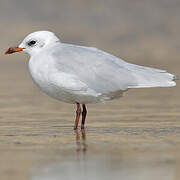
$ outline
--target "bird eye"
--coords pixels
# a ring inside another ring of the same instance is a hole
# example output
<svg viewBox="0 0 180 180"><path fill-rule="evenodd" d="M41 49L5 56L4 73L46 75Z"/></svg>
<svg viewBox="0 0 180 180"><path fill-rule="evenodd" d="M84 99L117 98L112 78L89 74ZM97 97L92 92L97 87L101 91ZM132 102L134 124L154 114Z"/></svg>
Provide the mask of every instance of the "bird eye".
<svg viewBox="0 0 180 180"><path fill-rule="evenodd" d="M29 47L30 46L31 46L35 44L37 42L33 40L27 43Z"/></svg>

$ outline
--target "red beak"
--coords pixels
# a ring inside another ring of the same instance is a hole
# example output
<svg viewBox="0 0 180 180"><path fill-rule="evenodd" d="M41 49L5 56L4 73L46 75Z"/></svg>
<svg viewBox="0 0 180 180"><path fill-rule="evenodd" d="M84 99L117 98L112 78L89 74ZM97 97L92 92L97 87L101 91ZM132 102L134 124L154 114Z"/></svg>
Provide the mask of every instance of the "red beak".
<svg viewBox="0 0 180 180"><path fill-rule="evenodd" d="M10 47L5 53L6 54L12 54L13 53L22 51L24 48L20 48L15 46L14 47Z"/></svg>

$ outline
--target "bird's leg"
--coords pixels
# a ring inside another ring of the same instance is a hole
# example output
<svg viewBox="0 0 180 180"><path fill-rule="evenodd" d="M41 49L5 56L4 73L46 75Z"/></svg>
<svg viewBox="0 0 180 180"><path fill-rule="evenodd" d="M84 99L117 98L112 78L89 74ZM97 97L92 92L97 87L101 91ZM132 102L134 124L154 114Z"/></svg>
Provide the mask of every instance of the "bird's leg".
<svg viewBox="0 0 180 180"><path fill-rule="evenodd" d="M83 107L82 116L81 129L84 129L85 120L86 118L87 110L85 104L83 104L82 107Z"/></svg>
<svg viewBox="0 0 180 180"><path fill-rule="evenodd" d="M79 121L81 113L81 108L79 103L76 103L77 107L76 113L76 117L74 126L74 130L76 130L78 126Z"/></svg>

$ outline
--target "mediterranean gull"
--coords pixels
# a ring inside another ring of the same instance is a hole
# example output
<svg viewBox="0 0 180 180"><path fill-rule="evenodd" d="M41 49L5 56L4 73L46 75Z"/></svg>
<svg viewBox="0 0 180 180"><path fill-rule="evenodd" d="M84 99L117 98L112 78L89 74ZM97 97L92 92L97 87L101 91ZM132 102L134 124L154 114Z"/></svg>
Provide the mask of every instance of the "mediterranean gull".
<svg viewBox="0 0 180 180"><path fill-rule="evenodd" d="M125 61L108 53L93 47L88 47L62 43L58 37L54 33L47 31L38 31L30 34L25 38L19 46L15 46L8 49L4 54L10 54L22 51L30 55L29 66L30 74L35 84L44 92L50 96L61 101L78 105L77 106L76 117L74 127L75 131L77 128L81 113L81 103L83 108L82 115L81 129L84 129L84 126L87 112L86 108L86 104L91 103L96 103L114 99L121 97L124 91L132 88L167 87L171 87L177 84L173 81L178 79L178 77L163 70L132 64Z"/></svg>

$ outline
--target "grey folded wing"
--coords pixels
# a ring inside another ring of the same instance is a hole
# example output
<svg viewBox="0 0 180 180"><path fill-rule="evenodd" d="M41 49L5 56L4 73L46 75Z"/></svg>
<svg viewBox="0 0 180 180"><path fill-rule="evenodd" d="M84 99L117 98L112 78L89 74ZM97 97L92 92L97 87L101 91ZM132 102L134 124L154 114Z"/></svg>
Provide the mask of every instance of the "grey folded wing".
<svg viewBox="0 0 180 180"><path fill-rule="evenodd" d="M87 87L99 93L107 93L116 91L121 90L126 90L130 85L135 87L136 83L136 78L132 75L131 71L124 67L128 64L128 63L116 57L102 51L98 50L95 48L91 48L64 44L63 47L56 48L56 51L53 52L52 55L56 62L56 67L60 73L61 72L73 75L83 83L87 85Z"/></svg>
<svg viewBox="0 0 180 180"><path fill-rule="evenodd" d="M89 47L78 46L67 44L62 44L56 47L52 52L52 56L55 61L58 71L73 75L75 77L89 88L98 93L105 94L115 92L121 90L123 91L129 88L150 87L158 87L175 86L174 78L175 80L175 75L166 72L166 71L148 67L140 66L128 63L112 55L98 49Z"/></svg>

